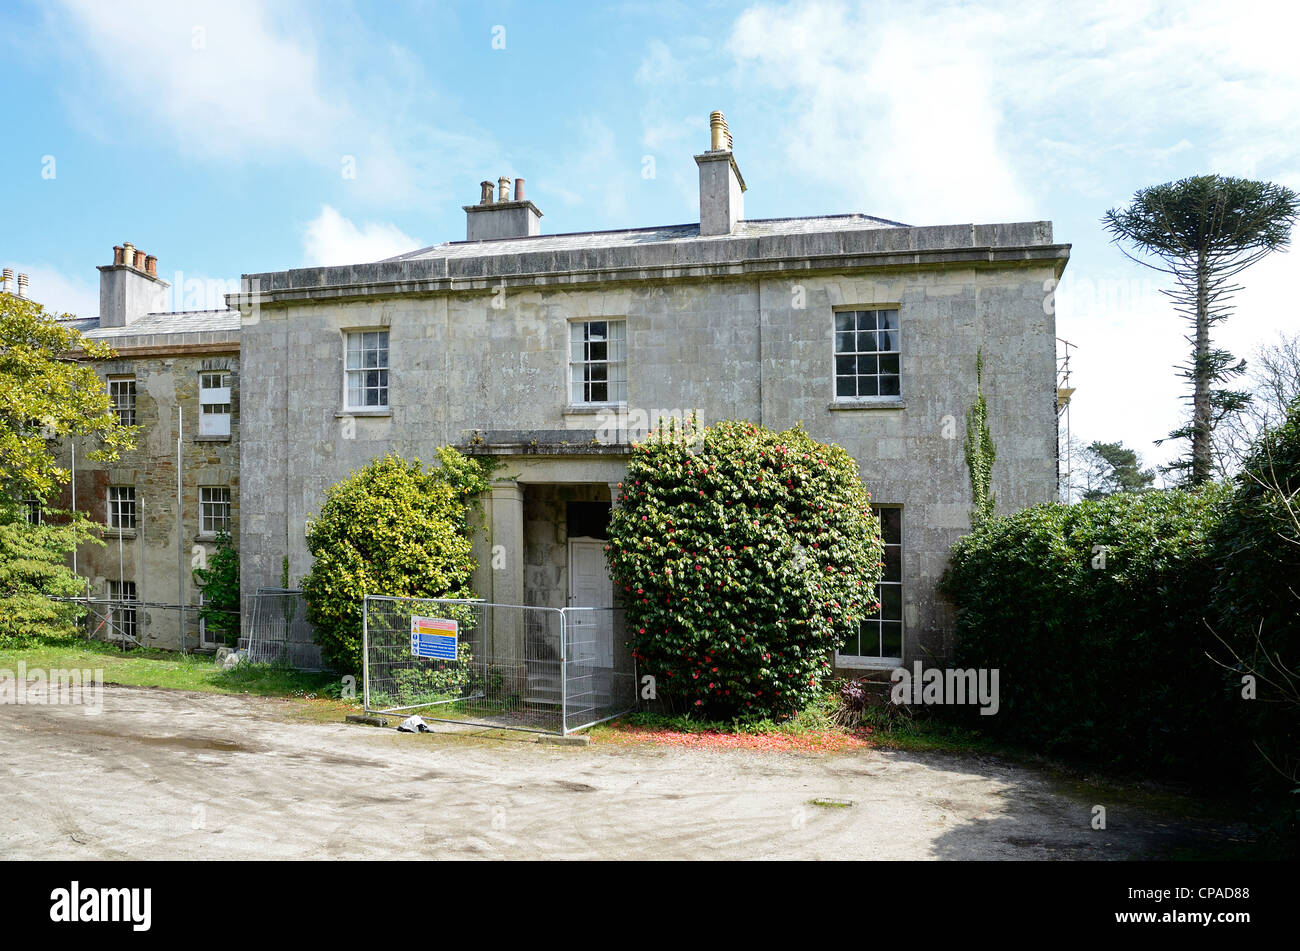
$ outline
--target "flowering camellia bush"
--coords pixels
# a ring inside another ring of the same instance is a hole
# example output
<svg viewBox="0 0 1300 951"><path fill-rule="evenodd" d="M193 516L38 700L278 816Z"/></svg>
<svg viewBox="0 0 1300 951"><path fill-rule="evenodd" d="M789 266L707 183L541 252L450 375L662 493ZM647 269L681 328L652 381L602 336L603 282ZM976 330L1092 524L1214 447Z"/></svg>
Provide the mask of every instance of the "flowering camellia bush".
<svg viewBox="0 0 1300 951"><path fill-rule="evenodd" d="M695 428L658 430L635 449L612 520L607 550L612 575L622 595L640 673L654 675L659 696L671 705L713 719L785 716L817 699L833 651L856 633L861 619L879 609L875 597L883 550L877 524L854 460L842 447L817 443L801 427L779 433L744 422L723 422L699 432Z"/></svg>

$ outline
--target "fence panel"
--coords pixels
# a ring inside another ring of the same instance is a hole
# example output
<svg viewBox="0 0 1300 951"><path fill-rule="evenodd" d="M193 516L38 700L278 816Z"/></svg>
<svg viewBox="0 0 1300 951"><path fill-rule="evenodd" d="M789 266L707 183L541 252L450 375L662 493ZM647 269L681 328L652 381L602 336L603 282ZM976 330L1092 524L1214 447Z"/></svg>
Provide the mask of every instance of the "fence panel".
<svg viewBox="0 0 1300 951"><path fill-rule="evenodd" d="M248 658L252 663L281 663L303 670L322 670L325 666L319 646L315 643L313 626L306 619L306 603L300 591L295 589L259 588L254 598L250 620L246 630Z"/></svg>
<svg viewBox="0 0 1300 951"><path fill-rule="evenodd" d="M419 713L422 718L544 732L563 732L562 612L553 609L446 599L416 599L367 596L364 611L364 697L366 710L381 713Z"/></svg>
<svg viewBox="0 0 1300 951"><path fill-rule="evenodd" d="M614 608L578 608L563 608L566 634L564 732L572 732L630 711L636 707L635 669L629 652L623 648L625 637L623 610Z"/></svg>
<svg viewBox="0 0 1300 951"><path fill-rule="evenodd" d="M397 598L371 595L365 599L363 633L365 709L372 712L390 714L418 713L425 719L561 734L571 732L626 712L635 706L634 675L629 656L615 649L622 636L621 610L560 609L459 600Z"/></svg>

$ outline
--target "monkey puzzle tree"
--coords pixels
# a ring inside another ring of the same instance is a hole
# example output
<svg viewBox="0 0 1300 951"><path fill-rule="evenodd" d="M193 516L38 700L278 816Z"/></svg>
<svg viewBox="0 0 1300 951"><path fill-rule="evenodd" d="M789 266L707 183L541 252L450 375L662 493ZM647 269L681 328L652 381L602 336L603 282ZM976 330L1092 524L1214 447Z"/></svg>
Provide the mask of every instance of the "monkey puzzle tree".
<svg viewBox="0 0 1300 951"><path fill-rule="evenodd" d="M1175 309L1193 325L1191 362L1179 368L1193 387L1190 422L1170 433L1168 439L1190 439L1191 453L1168 468L1186 473L1190 485L1201 485L1210 479L1213 461L1211 437L1218 422L1245 406L1250 396L1222 385L1243 373L1246 366L1226 350L1211 347L1210 328L1231 315L1230 298L1241 288L1231 280L1265 255L1288 246L1291 228L1300 211L1300 198L1285 186L1215 175L1202 175L1139 190L1127 208L1108 210L1103 220L1115 243L1128 242L1136 248L1137 255L1120 246L1129 259L1172 277L1176 287L1162 291L1175 302Z"/></svg>

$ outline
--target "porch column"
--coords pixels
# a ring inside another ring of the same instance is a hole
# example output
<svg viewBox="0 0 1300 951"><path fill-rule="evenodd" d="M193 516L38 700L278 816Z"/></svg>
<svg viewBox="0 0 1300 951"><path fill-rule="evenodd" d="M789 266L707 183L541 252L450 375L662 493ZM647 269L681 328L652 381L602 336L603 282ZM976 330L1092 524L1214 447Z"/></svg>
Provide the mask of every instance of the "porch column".
<svg viewBox="0 0 1300 951"><path fill-rule="evenodd" d="M497 481L492 483L490 493L490 547L489 558L491 583L489 600L498 604L520 605L524 603L524 569L523 487L512 481ZM492 612L491 650L496 657L504 661L524 658L524 628L522 612L515 610L498 610Z"/></svg>

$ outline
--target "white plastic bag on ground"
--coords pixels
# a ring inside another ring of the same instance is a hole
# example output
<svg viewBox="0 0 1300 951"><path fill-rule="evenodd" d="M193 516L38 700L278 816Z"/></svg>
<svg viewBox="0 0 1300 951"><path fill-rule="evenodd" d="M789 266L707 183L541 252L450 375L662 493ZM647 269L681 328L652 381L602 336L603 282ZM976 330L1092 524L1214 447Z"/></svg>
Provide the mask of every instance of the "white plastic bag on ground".
<svg viewBox="0 0 1300 951"><path fill-rule="evenodd" d="M420 716L412 715L405 720L396 729L400 732L417 733L415 732L427 733L432 731L426 722Z"/></svg>

